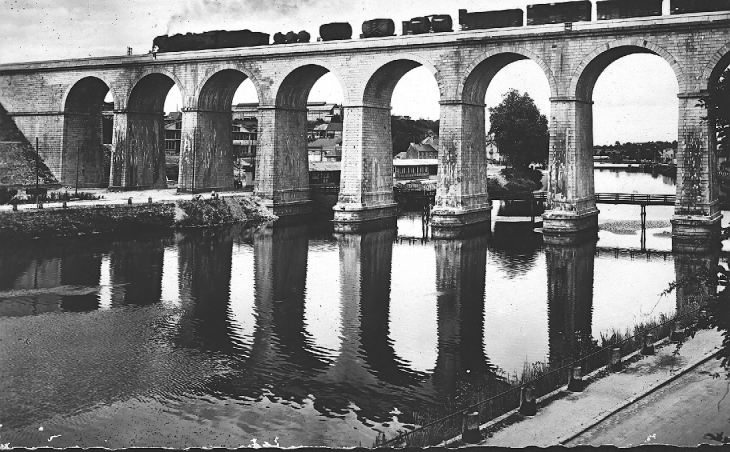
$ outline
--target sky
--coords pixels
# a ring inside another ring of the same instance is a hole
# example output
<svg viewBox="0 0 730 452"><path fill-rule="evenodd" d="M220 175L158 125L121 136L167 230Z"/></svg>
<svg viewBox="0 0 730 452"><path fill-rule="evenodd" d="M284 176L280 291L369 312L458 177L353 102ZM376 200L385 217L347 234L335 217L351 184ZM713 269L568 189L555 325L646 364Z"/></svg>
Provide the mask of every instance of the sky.
<svg viewBox="0 0 730 452"><path fill-rule="evenodd" d="M119 55L125 54L127 47L132 47L134 53L147 53L155 36L176 33L248 29L270 33L306 30L315 38L321 24L338 21L351 22L356 37L363 21L375 18L392 18L396 24L396 33L400 34L400 22L423 14L450 14L456 25L460 8L477 11L517 8L525 9L529 2L517 0L456 0L452 2L429 0L363 0L359 2L344 0L175 0L146 1L134 0L0 0L0 64L4 63ZM668 64L659 57L651 55L629 55L612 64L599 78L594 91L594 143L600 145L621 141L676 140L678 116L677 83ZM396 87L392 101L392 114L438 119L439 111L437 86L433 77L425 68L417 68L404 76ZM549 94L547 81L537 65L530 61L518 61L501 70L490 85L486 98L486 106L496 106L505 92L512 88L530 94L543 114L549 117ZM314 87L309 97L311 101L342 102L342 92L334 77L326 74ZM243 82L233 102L257 102L251 82ZM165 110L171 110L181 103L178 93L174 88L168 96Z"/></svg>

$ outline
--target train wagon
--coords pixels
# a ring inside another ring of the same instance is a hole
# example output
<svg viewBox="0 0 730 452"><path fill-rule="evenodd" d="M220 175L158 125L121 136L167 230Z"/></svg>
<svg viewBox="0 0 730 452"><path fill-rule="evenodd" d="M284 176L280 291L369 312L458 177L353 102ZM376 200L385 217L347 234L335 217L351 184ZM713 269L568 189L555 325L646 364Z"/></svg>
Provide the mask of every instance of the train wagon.
<svg viewBox="0 0 730 452"><path fill-rule="evenodd" d="M258 46L269 44L269 35L265 33L255 32L248 30L240 30L236 31L212 31L201 33L194 33L178 34L170 36L166 35L158 36L153 40L153 46L156 46L158 52L174 52L224 48Z"/></svg>
<svg viewBox="0 0 730 452"><path fill-rule="evenodd" d="M351 39L352 35L352 28L350 24L346 22L335 22L333 23L324 24L320 26L320 37L322 41L342 40Z"/></svg>
<svg viewBox="0 0 730 452"><path fill-rule="evenodd" d="M658 16L662 14L662 0L643 0L639 1L633 0L610 0L606 1L597 1L597 20L623 19L624 18L652 16Z"/></svg>
<svg viewBox="0 0 730 452"><path fill-rule="evenodd" d="M412 35L428 33L453 32L452 24L453 26L452 20L450 15L440 14L435 14L435 15L415 17L407 21L402 21L402 35Z"/></svg>
<svg viewBox="0 0 730 452"><path fill-rule="evenodd" d="M730 10L730 0L671 0L670 5L670 14L676 14L693 13L704 12L725 11Z"/></svg>
<svg viewBox="0 0 730 452"><path fill-rule="evenodd" d="M519 9L513 9L493 11L477 12L468 13L466 9L459 9L459 22L462 30L497 28L512 27L518 27L523 25L523 10Z"/></svg>
<svg viewBox="0 0 730 452"><path fill-rule="evenodd" d="M591 1L572 1L568 2L530 5L527 8L527 25L537 25L561 23L587 21L591 20Z"/></svg>
<svg viewBox="0 0 730 452"><path fill-rule="evenodd" d="M382 37L393 36L395 31L395 25L392 19L384 19L374 19L363 22L361 38Z"/></svg>

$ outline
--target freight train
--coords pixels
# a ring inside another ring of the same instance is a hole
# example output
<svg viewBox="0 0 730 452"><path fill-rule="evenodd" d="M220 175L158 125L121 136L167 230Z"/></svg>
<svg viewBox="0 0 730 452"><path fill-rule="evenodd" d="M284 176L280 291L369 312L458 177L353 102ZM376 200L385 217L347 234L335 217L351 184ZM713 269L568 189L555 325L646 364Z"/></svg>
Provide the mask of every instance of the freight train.
<svg viewBox="0 0 730 452"><path fill-rule="evenodd" d="M158 52L173 52L195 50L215 49L237 47L243 47L265 45L269 44L269 34L257 32L253 32L249 30L242 30L238 31L212 31L201 33L196 33L178 34L170 36L164 35L154 38L152 47L156 47Z"/></svg>
<svg viewBox="0 0 730 452"><path fill-rule="evenodd" d="M238 31L219 31L158 36L152 41L158 52L169 52L269 45L269 34L244 30ZM528 5L526 25L536 25L591 21L591 2L584 0L553 3ZM469 12L460 8L458 17L461 30L491 29L509 27L520 27L524 25L523 10L518 9L478 12ZM604 20L661 15L662 0L605 0L597 2L597 20ZM413 35L430 33L453 32L453 26L451 16L443 14L435 14L416 17L402 23L402 35ZM670 0L670 11L671 15L691 13L719 11L730 11L730 0ZM395 25L392 19L380 19L363 21L361 38L389 37L395 35ZM321 25L319 40L326 41L346 40L352 38L352 26L346 22L335 22ZM291 31L285 34L277 32L274 36L274 44L287 44L309 42L310 36L306 31L295 33Z"/></svg>

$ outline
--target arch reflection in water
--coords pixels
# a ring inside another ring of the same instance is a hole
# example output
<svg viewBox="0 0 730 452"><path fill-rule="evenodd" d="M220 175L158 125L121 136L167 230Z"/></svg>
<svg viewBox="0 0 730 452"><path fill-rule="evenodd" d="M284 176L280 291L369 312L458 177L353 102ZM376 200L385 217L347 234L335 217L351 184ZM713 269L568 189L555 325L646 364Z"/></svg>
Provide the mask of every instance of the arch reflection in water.
<svg viewBox="0 0 730 452"><path fill-rule="evenodd" d="M456 396L460 382L475 382L493 373L495 369L485 356L482 341L484 330L484 304L488 235L480 235L469 238L450 240L434 240L434 246L436 253L436 276L438 323L438 355L433 381L442 400Z"/></svg>
<svg viewBox="0 0 730 452"><path fill-rule="evenodd" d="M391 421L389 412L396 408L406 413L433 403L433 392L429 384L427 375L413 370L395 353L390 328L391 313L390 307L393 243L397 229L387 229L378 231L356 234L337 234L339 255L343 333L342 345L339 356L327 376L340 388L337 397L343 405L348 401L361 408L357 416L380 422Z"/></svg>
<svg viewBox="0 0 730 452"><path fill-rule="evenodd" d="M16 247L11 244L4 244L4 255L0 263L0 316L22 316L61 311L70 312L81 312L99 309L99 285L101 273L101 253L109 250L109 239L91 238L83 241L76 239L70 239L59 244L44 240L38 242L26 243Z"/></svg>
<svg viewBox="0 0 730 452"><path fill-rule="evenodd" d="M550 364L557 364L576 357L581 350L581 344L589 345L592 337L593 288L596 239L586 239L581 243L569 245L546 245L545 249L548 275L548 304L549 358Z"/></svg>

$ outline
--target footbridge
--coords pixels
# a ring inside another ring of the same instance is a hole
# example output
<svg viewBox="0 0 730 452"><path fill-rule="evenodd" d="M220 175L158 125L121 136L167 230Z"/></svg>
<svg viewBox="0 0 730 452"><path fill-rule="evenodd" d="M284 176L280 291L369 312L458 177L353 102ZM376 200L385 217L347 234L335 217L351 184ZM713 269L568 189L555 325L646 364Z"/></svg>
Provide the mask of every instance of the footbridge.
<svg viewBox="0 0 730 452"><path fill-rule="evenodd" d="M124 190L165 186L163 105L168 91L176 84L183 98L180 190L233 188L231 109L234 92L245 79L251 79L258 93L260 118L255 191L278 216L297 215L311 211L306 146L306 100L315 82L328 71L336 75L344 96L344 130L341 184L334 220L340 232L354 231L366 222L395 216L390 119L392 93L399 80L412 69L424 65L434 76L440 92L440 139L438 181L432 218L435 234L453 238L467 226L490 220L485 143L485 93L496 73L514 61L528 59L538 64L550 86L550 149L544 230L547 235L562 236L597 227L598 217L593 177L592 96L596 80L611 62L633 53L656 54L668 63L677 79L679 103L677 166L678 174L673 233L680 240L705 239L718 230L720 218L714 136L697 101L730 62L730 12L716 12L392 37L170 53L65 60L0 65L0 114L3 130L16 126L28 142L39 138L42 157L62 183L73 184L78 174L80 186L107 186ZM104 173L101 146L101 108L108 91L114 99L113 147L109 174Z"/></svg>

